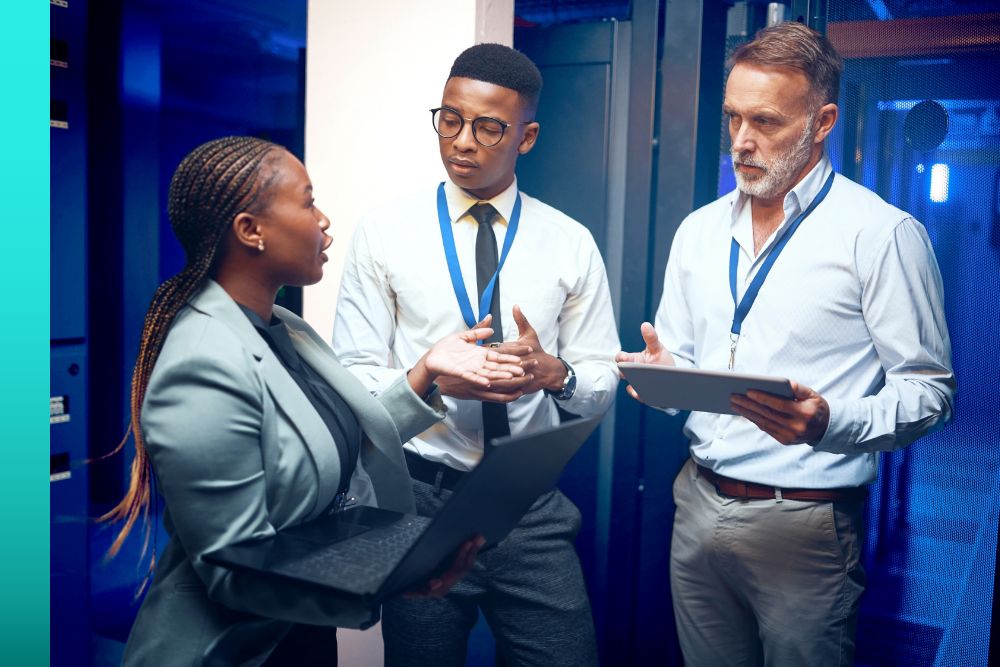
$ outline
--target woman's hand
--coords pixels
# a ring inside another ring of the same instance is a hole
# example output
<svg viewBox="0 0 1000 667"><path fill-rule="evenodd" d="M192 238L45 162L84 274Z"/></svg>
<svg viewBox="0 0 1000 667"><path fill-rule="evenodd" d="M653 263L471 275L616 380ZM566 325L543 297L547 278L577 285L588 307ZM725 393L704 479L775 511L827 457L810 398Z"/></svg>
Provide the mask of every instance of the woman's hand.
<svg viewBox="0 0 1000 667"><path fill-rule="evenodd" d="M433 598L442 597L447 594L451 587L467 574L471 570L480 549L485 543L485 538L479 535L460 545L451 567L438 577L430 579L422 586L406 592L404 596L410 598Z"/></svg>
<svg viewBox="0 0 1000 667"><path fill-rule="evenodd" d="M495 348L474 344L480 340L484 340L493 335L493 328L486 327L473 329L446 337L436 343L424 357L425 364L429 372L436 376L456 377L488 388L491 380L504 380L523 375L520 356L501 352Z"/></svg>
<svg viewBox="0 0 1000 667"><path fill-rule="evenodd" d="M484 340L493 335L493 329L481 325L490 321L486 318L475 328L448 336L435 343L417 363L407 377L416 394L423 395L438 376L457 378L487 389L493 380L506 380L524 375L520 356L501 352L494 348L477 345L477 341Z"/></svg>

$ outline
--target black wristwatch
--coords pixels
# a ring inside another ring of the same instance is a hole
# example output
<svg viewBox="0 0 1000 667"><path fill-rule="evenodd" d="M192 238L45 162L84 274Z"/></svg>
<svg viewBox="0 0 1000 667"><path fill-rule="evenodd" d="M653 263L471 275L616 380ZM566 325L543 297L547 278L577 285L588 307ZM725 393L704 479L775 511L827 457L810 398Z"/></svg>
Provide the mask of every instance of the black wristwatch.
<svg viewBox="0 0 1000 667"><path fill-rule="evenodd" d="M546 389L544 390L547 395L552 396L555 400L564 401L569 399L575 394L577 383L577 378L573 369L565 360L560 357L555 357L562 363L566 370L567 374L562 383L561 389L557 391Z"/></svg>

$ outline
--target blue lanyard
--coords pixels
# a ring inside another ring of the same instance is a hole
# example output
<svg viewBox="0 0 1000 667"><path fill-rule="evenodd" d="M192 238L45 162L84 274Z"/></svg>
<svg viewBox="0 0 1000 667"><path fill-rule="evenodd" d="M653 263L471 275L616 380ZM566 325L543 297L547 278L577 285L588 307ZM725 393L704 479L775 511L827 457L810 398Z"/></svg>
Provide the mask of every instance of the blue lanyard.
<svg viewBox="0 0 1000 667"><path fill-rule="evenodd" d="M497 269L484 290L479 303L479 317L475 318L468 296L459 264L445 191L445 185L443 181L439 186L437 196L437 205L441 235L453 288L465 322L471 328L490 312L492 297L498 276L504 264L516 234L521 210L521 198L518 192L507 230Z"/></svg>
<svg viewBox="0 0 1000 667"><path fill-rule="evenodd" d="M729 368L733 369L736 344L741 331L742 323L750 311L757 296L771 268L786 245L799 226L825 198L831 189L835 173L831 173L820 191L810 204L790 225L768 254L741 300L737 301L737 274L739 255L739 245L734 237L731 242L729 270L729 282L734 305L734 314L731 329L731 340L732 344Z"/></svg>

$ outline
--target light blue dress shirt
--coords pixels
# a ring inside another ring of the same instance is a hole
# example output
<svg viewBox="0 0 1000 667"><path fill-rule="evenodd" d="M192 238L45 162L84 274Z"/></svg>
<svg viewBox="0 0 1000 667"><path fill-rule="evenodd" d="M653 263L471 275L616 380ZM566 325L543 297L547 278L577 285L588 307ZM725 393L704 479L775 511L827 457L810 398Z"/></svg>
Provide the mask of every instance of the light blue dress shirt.
<svg viewBox="0 0 1000 667"><path fill-rule="evenodd" d="M735 479L788 488L826 488L858 486L876 479L878 451L899 449L951 418L955 386L940 274L925 228L905 212L886 203L875 194L838 174L826 199L802 223L776 261L742 326L733 371L790 378L819 392L830 403L830 423L819 443L784 446L741 416L692 412L684 427L694 460L702 465ZM730 239L735 238L740 248L736 289L740 298L770 250L797 214L809 206L833 169L826 156L784 197L784 221L754 256L750 198L735 191L692 213L680 226L672 245L655 326L678 366L726 371L729 362L734 305L729 286Z"/></svg>

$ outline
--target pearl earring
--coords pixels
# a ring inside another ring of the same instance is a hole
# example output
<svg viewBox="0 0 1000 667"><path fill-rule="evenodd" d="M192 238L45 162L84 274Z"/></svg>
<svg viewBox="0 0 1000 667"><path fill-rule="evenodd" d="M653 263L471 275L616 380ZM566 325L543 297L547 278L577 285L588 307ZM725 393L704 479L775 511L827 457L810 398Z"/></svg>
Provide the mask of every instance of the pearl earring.
<svg viewBox="0 0 1000 667"><path fill-rule="evenodd" d="M264 243L262 238L259 238L257 248L259 252L264 252L265 248Z"/></svg>

